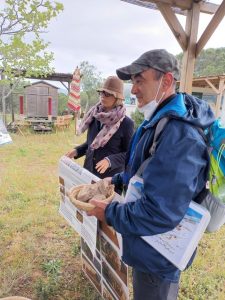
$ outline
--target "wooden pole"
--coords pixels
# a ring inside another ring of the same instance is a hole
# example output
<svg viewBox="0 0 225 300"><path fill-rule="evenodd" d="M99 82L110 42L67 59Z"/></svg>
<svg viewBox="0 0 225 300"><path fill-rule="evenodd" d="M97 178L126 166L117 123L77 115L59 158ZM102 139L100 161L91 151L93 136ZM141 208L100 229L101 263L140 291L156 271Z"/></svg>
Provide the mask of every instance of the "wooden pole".
<svg viewBox="0 0 225 300"><path fill-rule="evenodd" d="M220 115L220 111L221 105L222 95L224 91L224 78L220 78L219 85L219 95L218 93L216 103L215 116L218 118Z"/></svg>
<svg viewBox="0 0 225 300"><path fill-rule="evenodd" d="M13 97L13 93L12 91L10 96L11 108L11 117L13 123L15 119L14 116L14 104ZM10 82L10 90L12 90L13 86L12 82L11 84Z"/></svg>
<svg viewBox="0 0 225 300"><path fill-rule="evenodd" d="M224 94L224 90L222 94L223 102L221 114L221 121L224 127L225 125L225 103Z"/></svg>
<svg viewBox="0 0 225 300"><path fill-rule="evenodd" d="M11 108L12 122L16 121L15 120L14 111L14 104L13 97L13 93L11 93Z"/></svg>
<svg viewBox="0 0 225 300"><path fill-rule="evenodd" d="M74 124L75 128L74 127L75 130L75 136L77 133L77 121L78 111L75 111L74 114L74 118L75 126Z"/></svg>
<svg viewBox="0 0 225 300"><path fill-rule="evenodd" d="M225 0L223 0L216 12L200 38L196 46L196 56L198 56L201 51L204 47L210 38L213 34L216 29L224 17L225 13Z"/></svg>
<svg viewBox="0 0 225 300"><path fill-rule="evenodd" d="M19 112L21 117L23 117L24 113L24 98L21 94L21 96L19 96Z"/></svg>
<svg viewBox="0 0 225 300"><path fill-rule="evenodd" d="M52 121L52 97L48 97L48 120L51 121Z"/></svg>
<svg viewBox="0 0 225 300"><path fill-rule="evenodd" d="M200 10L200 4L198 3L193 2L193 6L192 10L189 10L187 14L185 31L188 37L189 37L188 41L188 45L183 57L181 74L180 85L180 92L192 93L192 84L194 69L194 67L196 56L195 54L199 22Z"/></svg>

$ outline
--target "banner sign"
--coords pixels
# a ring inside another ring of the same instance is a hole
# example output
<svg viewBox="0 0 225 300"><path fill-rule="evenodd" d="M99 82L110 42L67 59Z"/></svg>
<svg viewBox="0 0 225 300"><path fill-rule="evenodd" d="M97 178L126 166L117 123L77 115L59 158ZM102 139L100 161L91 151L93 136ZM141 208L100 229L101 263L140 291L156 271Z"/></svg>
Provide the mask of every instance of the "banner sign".
<svg viewBox="0 0 225 300"><path fill-rule="evenodd" d="M59 212L71 226L81 237L81 252L82 268L84 273L98 292L100 293L103 299L112 300L129 300L128 277L128 266L121 260L122 244L122 236L104 222L98 222L95 217L88 217L86 213L76 208L71 202L67 195L71 187L82 184L89 184L97 181L100 179L82 167L66 156L62 156L59 162L59 181L61 198ZM124 200L117 193L114 200L119 201Z"/></svg>
<svg viewBox="0 0 225 300"><path fill-rule="evenodd" d="M74 111L78 111L80 108L80 71L78 66L74 72L72 81L70 85L70 92L68 101L67 105L70 109Z"/></svg>

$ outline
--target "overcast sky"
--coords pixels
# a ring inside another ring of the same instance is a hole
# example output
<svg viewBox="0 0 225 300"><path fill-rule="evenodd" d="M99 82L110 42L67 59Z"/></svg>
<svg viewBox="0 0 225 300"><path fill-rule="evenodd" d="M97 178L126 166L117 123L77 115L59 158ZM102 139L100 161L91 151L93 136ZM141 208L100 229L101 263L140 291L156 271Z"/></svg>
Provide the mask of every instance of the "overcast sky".
<svg viewBox="0 0 225 300"><path fill-rule="evenodd" d="M166 48L170 53L177 54L181 52L181 48L173 35L164 19L158 11L145 8L134 5L118 0L59 0L64 6L64 10L49 26L48 31L45 35L45 39L51 42L49 49L54 53L55 60L54 65L56 72L68 73L72 73L75 67L82 61L86 60L97 67L104 77L115 73L116 68L124 66L128 64L134 60L144 52L156 48ZM225 40L224 36L225 20L223 20L208 43L205 48L225 47ZM208 23L211 17L201 13L199 35ZM180 21L184 25L185 19L184 17L179 16ZM209 2L221 3L221 1L213 0Z"/></svg>

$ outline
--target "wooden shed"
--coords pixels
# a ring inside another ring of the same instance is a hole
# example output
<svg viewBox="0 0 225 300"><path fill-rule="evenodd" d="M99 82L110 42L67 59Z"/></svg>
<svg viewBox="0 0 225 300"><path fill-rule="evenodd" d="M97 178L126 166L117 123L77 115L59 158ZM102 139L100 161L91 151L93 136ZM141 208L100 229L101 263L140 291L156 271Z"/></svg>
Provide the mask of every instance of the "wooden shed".
<svg viewBox="0 0 225 300"><path fill-rule="evenodd" d="M50 115L53 117L57 117L58 107L58 87L55 86L44 81L39 81L27 86L25 86L25 108L26 112L25 113L28 118L46 118Z"/></svg>

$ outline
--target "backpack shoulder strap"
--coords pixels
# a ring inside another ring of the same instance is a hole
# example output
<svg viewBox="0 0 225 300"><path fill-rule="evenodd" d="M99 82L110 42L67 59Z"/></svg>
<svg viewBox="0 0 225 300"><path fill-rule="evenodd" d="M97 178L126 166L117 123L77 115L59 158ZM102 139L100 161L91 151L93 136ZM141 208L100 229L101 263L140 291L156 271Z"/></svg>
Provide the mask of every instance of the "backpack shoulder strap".
<svg viewBox="0 0 225 300"><path fill-rule="evenodd" d="M157 124L155 130L152 144L149 150L149 152L150 156L143 162L136 173L139 177L140 176L142 175L144 170L152 156L154 155L158 142L158 140L162 132L169 121L170 119L169 117L165 117L161 119L160 120Z"/></svg>
<svg viewBox="0 0 225 300"><path fill-rule="evenodd" d="M167 124L169 122L170 118L169 117L165 117L161 119L160 120L157 124L154 135L153 140L152 146L150 148L149 152L151 156L154 155L158 142L159 137Z"/></svg>

